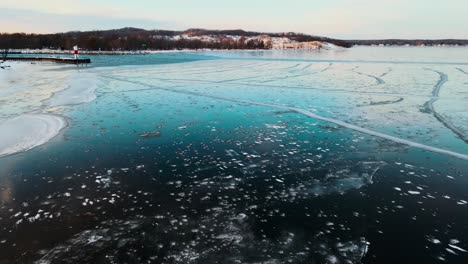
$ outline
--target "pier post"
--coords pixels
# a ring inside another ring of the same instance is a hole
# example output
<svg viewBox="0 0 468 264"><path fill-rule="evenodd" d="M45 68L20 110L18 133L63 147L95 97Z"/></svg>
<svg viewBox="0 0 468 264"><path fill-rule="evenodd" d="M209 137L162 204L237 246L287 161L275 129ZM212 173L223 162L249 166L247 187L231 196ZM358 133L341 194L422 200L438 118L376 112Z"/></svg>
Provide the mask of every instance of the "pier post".
<svg viewBox="0 0 468 264"><path fill-rule="evenodd" d="M74 59L77 60L78 58L78 47L76 44L74 47L73 45L74 53Z"/></svg>

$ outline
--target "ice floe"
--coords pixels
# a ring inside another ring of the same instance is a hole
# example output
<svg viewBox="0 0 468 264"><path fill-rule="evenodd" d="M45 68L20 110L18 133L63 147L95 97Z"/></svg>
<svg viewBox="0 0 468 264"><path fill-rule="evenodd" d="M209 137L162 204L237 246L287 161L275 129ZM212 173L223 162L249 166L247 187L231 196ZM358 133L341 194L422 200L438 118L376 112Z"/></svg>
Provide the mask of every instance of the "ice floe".
<svg viewBox="0 0 468 264"><path fill-rule="evenodd" d="M43 144L47 142L59 134L62 129L68 124L65 119L59 116L42 114L26 114L9 119L0 123L0 157L20 152L26 151Z"/></svg>
<svg viewBox="0 0 468 264"><path fill-rule="evenodd" d="M56 107L86 103L96 100L95 92L98 86L97 78L91 72L71 69L57 69L57 65L36 65L25 63L10 63L13 67L0 71L0 157L28 150L46 143L58 134L67 124L66 118L59 116L63 113L57 111ZM54 111L54 115L48 114Z"/></svg>

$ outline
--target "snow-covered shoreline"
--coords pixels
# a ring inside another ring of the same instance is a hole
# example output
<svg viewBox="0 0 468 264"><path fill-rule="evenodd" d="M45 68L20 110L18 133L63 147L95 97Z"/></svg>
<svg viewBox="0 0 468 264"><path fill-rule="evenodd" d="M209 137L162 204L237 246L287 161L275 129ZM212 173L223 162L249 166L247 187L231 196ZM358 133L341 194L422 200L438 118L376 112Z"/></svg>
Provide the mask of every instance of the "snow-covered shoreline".
<svg viewBox="0 0 468 264"><path fill-rule="evenodd" d="M232 50L225 49L221 50L207 49L182 49L180 50L144 50L122 51L92 51L80 50L80 55L138 55L155 54L178 53L191 53L213 51L240 51L236 50L230 49ZM68 55L72 56L74 51L68 50L41 49L13 49L9 51L13 53L18 53L27 55L36 54L64 55ZM243 49L243 51L259 51L257 50L249 50ZM10 56L17 55L14 54Z"/></svg>
<svg viewBox="0 0 468 264"><path fill-rule="evenodd" d="M254 51L281 50L329 50L344 49L330 43L313 41L315 42L292 43L282 44L276 44L270 49L204 49L185 49L163 50L135 50L129 51L117 50L111 51L89 50L80 50L80 55L140 55L155 54L178 53L186 53L209 52L223 52ZM10 53L18 53L27 55L34 54L66 55L74 55L72 50L39 49L11 49Z"/></svg>

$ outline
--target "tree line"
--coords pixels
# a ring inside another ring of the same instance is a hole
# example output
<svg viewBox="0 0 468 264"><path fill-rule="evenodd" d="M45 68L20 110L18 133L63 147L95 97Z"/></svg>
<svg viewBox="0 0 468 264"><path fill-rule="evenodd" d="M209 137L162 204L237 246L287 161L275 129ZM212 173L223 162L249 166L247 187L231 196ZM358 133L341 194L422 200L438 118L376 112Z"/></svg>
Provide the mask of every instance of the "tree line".
<svg viewBox="0 0 468 264"><path fill-rule="evenodd" d="M42 48L69 50L75 45L79 45L80 49L109 51L122 50L126 51L135 50L147 50L145 49L158 50L191 49L264 49L271 48L262 41L256 40L250 40L246 41L244 37L237 40L229 38L221 38L211 41L203 41L196 39L179 39L175 40L171 39L158 37L156 38L133 35L123 37L111 35L111 36L82 35L78 37L74 37L64 34L45 35L25 34L0 34L0 49L44 49Z"/></svg>
<svg viewBox="0 0 468 264"><path fill-rule="evenodd" d="M0 34L0 49L41 49L45 48L70 50L74 45L78 45L81 49L109 51L122 50L126 51L133 50L143 50L147 49L156 50L193 49L267 49L271 48L271 42L248 38L261 35L272 37L287 37L293 40L302 41L327 41L340 46L349 47L350 45L345 41L294 33L272 33L250 32L239 30L215 30L191 29L184 31L152 30L148 30L132 28L123 28L123 29L99 31L76 32L72 32L52 34L28 34L24 33ZM197 39L189 39L185 38L175 39L173 37L184 34L193 37L198 36L213 36L214 40L204 41ZM228 36L240 36L240 39L234 39Z"/></svg>

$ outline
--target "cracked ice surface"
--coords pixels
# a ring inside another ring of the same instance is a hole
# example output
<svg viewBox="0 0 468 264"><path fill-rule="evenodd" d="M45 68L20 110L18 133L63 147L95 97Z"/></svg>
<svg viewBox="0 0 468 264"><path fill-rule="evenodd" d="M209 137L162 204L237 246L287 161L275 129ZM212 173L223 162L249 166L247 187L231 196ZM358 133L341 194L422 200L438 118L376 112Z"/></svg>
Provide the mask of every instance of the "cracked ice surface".
<svg viewBox="0 0 468 264"><path fill-rule="evenodd" d="M462 80L450 78L449 74L442 72L448 66L444 65L427 70L427 65L389 64L384 63L375 65L366 64L315 62L317 63L276 61L241 61L203 62L204 67L197 66L195 61L194 69L185 71L168 70L160 72L156 67L150 78L144 77L152 71L149 67L143 74L129 69L112 73L109 77L116 76L117 81L140 83L141 78L145 79L143 86L155 89L167 87L163 84L174 86L174 91L185 91L192 93L247 102L253 102L299 108L306 110L311 110L319 115L340 120L392 136L414 141L420 143L431 141L434 146L461 153L466 153L466 144L458 144L457 139L466 140L466 106L462 97L457 97L459 91L453 91L449 86L459 87ZM423 109L429 100L435 111L429 112ZM215 67L217 63L226 64L225 68ZM443 74L444 81L440 82L438 73ZM460 72L450 65L451 70L446 72ZM456 138L448 137L447 133L453 134ZM456 111L446 111L447 106ZM437 98L434 97L434 86L437 93Z"/></svg>

